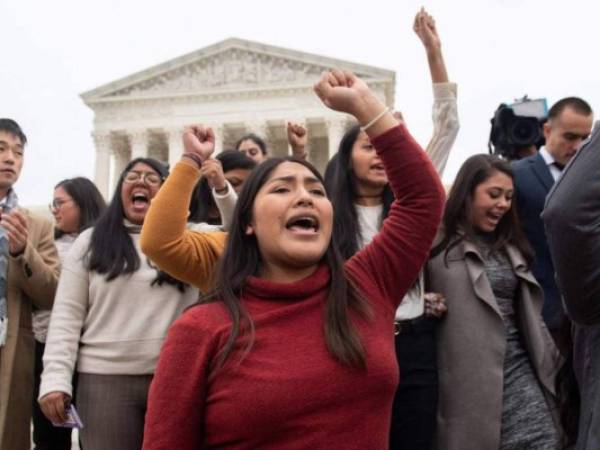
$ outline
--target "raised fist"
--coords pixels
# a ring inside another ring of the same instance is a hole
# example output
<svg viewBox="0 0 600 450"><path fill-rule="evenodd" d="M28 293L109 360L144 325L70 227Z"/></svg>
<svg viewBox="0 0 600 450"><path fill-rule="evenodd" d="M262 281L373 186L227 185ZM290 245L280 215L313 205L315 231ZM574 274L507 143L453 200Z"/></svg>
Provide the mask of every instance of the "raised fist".
<svg viewBox="0 0 600 450"><path fill-rule="evenodd" d="M225 177L223 172L222 165L220 161L216 159L208 159L204 161L200 170L202 176L206 178L210 186L218 191L223 190L227 186Z"/></svg>
<svg viewBox="0 0 600 450"><path fill-rule="evenodd" d="M385 105L378 99L364 81L347 71L333 70L334 71L324 73L318 83L314 85L315 92L324 104L331 109L353 115L362 126L367 123L375 116L385 109Z"/></svg>
<svg viewBox="0 0 600 450"><path fill-rule="evenodd" d="M424 45L427 51L433 51L441 49L441 41L437 32L434 18L426 12L424 8L422 8L416 15L414 20L413 29Z"/></svg>
<svg viewBox="0 0 600 450"><path fill-rule="evenodd" d="M338 70L334 70L329 72L325 72L319 81L314 87L315 92L326 106L337 111L355 115L360 107L361 99L367 96L372 96L370 89L362 80L358 78L351 72Z"/></svg>
<svg viewBox="0 0 600 450"><path fill-rule="evenodd" d="M293 155L297 157L305 157L306 152L306 148L308 141L308 134L306 128L298 124L287 122L287 133L288 141L292 149Z"/></svg>
<svg viewBox="0 0 600 450"><path fill-rule="evenodd" d="M200 157L203 162L208 159L214 151L215 145L215 136L213 131L211 128L200 125L193 125L185 128L183 136L183 143L185 152L195 154Z"/></svg>

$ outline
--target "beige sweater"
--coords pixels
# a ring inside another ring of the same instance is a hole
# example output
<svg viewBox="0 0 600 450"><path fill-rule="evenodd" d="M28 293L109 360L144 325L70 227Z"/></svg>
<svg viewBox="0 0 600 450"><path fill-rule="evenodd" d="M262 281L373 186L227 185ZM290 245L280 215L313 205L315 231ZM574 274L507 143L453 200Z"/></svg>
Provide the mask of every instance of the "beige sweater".
<svg viewBox="0 0 600 450"><path fill-rule="evenodd" d="M141 253L138 234L131 235L141 260L140 268L133 274L120 276L107 283L105 276L87 270L82 259L87 250L92 229L82 233L73 245L63 265L49 328L44 356L44 368L40 389L40 398L51 391L60 391L72 395L71 381L76 363L78 372L98 374L153 374L161 346L169 327L184 309L198 300L198 289L188 286L184 294L169 284L150 286L156 275L156 270L149 265L147 257Z"/></svg>

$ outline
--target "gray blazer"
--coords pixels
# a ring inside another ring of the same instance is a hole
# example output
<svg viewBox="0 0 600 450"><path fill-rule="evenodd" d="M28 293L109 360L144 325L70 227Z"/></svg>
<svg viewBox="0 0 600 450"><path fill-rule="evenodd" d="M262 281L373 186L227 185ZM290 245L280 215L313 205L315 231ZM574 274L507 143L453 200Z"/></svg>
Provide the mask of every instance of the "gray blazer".
<svg viewBox="0 0 600 450"><path fill-rule="evenodd" d="M429 260L426 267L426 290L444 294L448 305L448 315L440 322L438 346L439 396L437 450L498 450L500 441L503 394L503 368L506 345L505 329L502 317L489 281L484 270L483 260L476 246L466 240L449 250L446 266L444 251ZM521 253L514 247L508 246L506 250L519 282L516 312L525 347L529 354L536 374L539 379L555 417L554 380L561 361L558 351L542 320L541 313L543 300L541 288L532 275Z"/></svg>
<svg viewBox="0 0 600 450"><path fill-rule="evenodd" d="M542 217L545 223L549 246L555 265L557 282L563 294L563 301L569 315L576 324L574 356L576 374L580 386L582 402L577 446L578 450L600 450L600 122L598 122L590 139L580 150L565 169L549 195Z"/></svg>

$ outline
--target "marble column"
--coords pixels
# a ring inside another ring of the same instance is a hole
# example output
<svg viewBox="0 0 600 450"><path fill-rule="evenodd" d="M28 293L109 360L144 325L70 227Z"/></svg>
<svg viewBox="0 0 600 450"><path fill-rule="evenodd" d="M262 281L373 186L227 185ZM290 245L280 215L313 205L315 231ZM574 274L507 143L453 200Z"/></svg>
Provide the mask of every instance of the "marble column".
<svg viewBox="0 0 600 450"><path fill-rule="evenodd" d="M344 119L340 118L329 118L326 122L328 141L328 157L330 160L333 156L338 151L339 145L345 132L345 123Z"/></svg>
<svg viewBox="0 0 600 450"><path fill-rule="evenodd" d="M129 140L131 152L131 160L141 157L143 158L148 157L148 134L146 130L137 130L129 133Z"/></svg>
<svg viewBox="0 0 600 450"><path fill-rule="evenodd" d="M95 155L95 159L94 182L105 199L108 199L109 189L110 168L111 146L111 140L110 133L93 133L92 135L94 142L96 151Z"/></svg>
<svg viewBox="0 0 600 450"><path fill-rule="evenodd" d="M168 161L171 171L174 166L180 159L184 149L182 139L184 130L183 127L175 127L167 130L168 136Z"/></svg>
<svg viewBox="0 0 600 450"><path fill-rule="evenodd" d="M129 153L123 145L114 149L114 170L111 188L111 192L114 190L119 179L119 178L130 160Z"/></svg>
<svg viewBox="0 0 600 450"><path fill-rule="evenodd" d="M248 133L253 133L257 135L266 141L268 141L269 137L269 126L266 122L262 121L253 121L255 122L250 122L246 124L246 128Z"/></svg>

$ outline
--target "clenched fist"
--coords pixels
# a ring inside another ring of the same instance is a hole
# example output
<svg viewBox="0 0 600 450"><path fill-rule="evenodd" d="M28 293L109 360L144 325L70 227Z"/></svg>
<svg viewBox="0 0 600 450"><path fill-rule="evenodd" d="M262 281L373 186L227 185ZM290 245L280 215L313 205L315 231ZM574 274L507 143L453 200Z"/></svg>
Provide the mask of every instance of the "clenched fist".
<svg viewBox="0 0 600 450"><path fill-rule="evenodd" d="M193 154L199 157L203 161L207 160L212 154L215 148L215 136L213 131L211 128L200 125L193 125L185 128L183 136L183 143L185 152Z"/></svg>

